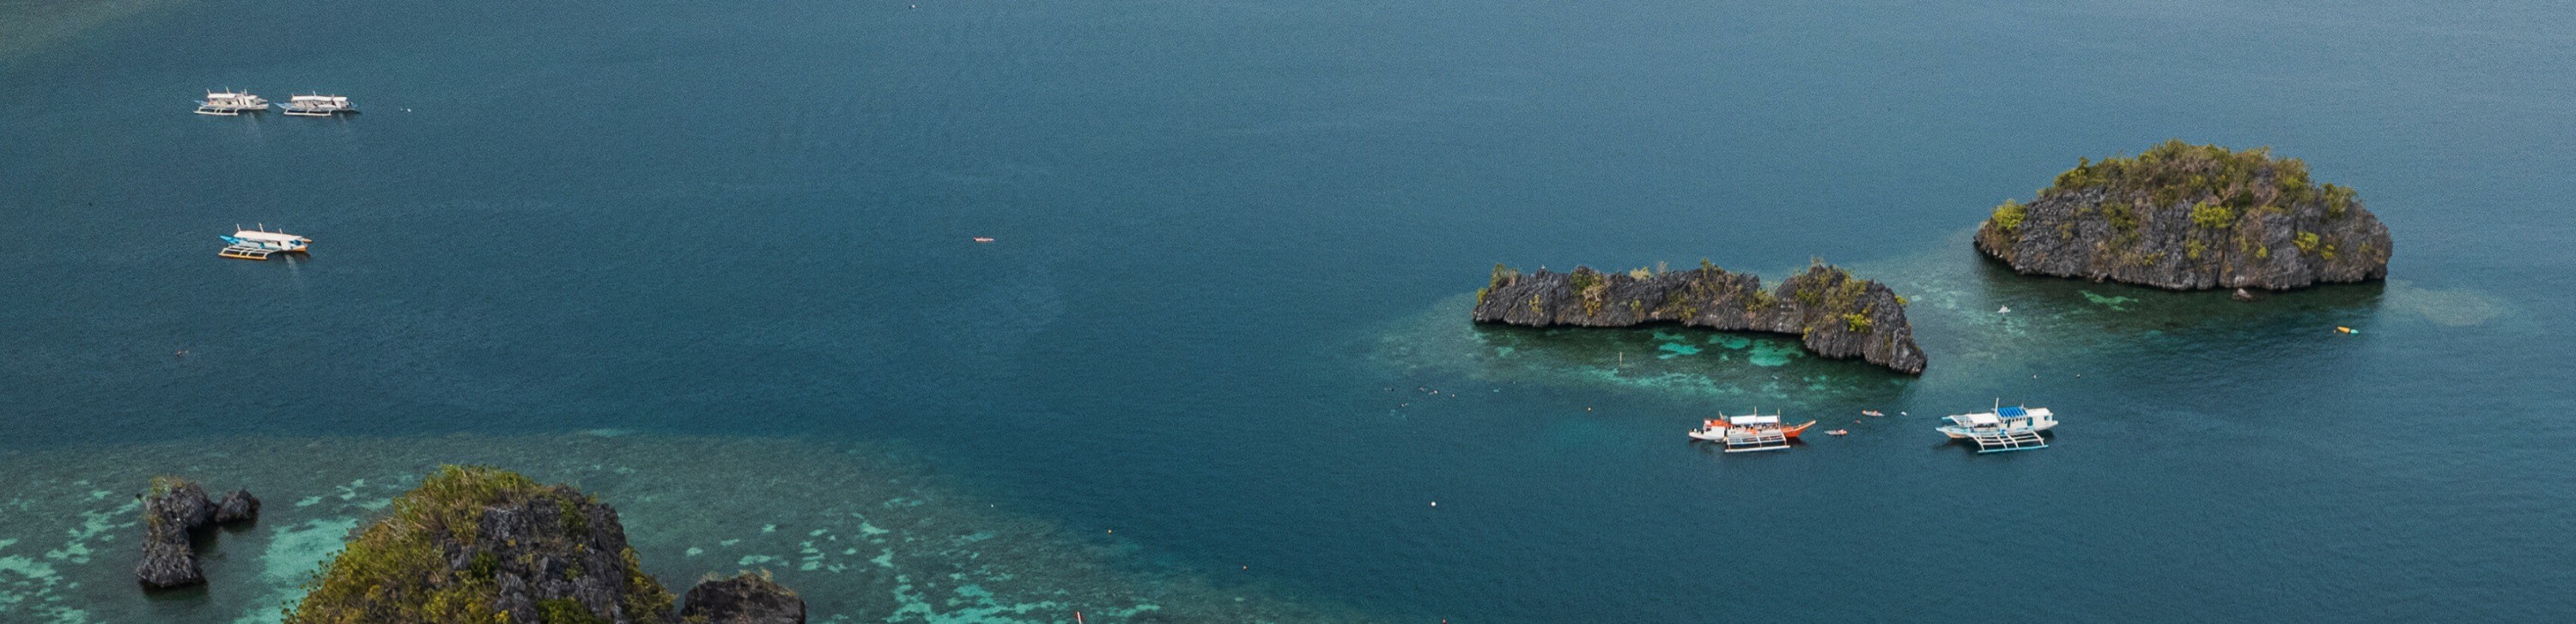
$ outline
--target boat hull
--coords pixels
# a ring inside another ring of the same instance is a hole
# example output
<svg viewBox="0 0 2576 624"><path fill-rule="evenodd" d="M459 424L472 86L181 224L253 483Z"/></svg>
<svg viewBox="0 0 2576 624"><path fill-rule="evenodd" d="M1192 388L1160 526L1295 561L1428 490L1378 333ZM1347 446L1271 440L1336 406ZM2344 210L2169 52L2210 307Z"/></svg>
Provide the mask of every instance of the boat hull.
<svg viewBox="0 0 2576 624"><path fill-rule="evenodd" d="M1704 428L1691 430L1687 435L1692 439L1704 441L1723 442L1727 440L1727 428ZM1804 423L1791 427L1780 428L1780 432L1786 439L1797 439L1802 432L1815 425L1819 421L1811 420Z"/></svg>

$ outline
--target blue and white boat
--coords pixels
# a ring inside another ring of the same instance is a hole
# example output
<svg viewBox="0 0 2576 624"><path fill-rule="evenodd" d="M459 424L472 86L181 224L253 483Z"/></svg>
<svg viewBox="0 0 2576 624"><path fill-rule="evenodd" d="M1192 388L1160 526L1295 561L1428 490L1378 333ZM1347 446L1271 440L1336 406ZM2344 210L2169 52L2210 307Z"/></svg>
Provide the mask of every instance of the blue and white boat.
<svg viewBox="0 0 2576 624"><path fill-rule="evenodd" d="M2002 406L1998 404L1992 411L1947 416L1942 419L1951 423L1936 429L1953 440L1966 439L1978 444L1980 453L2047 448L2046 440L2039 434L2058 425L2052 411L2046 408L2031 408L2024 406Z"/></svg>
<svg viewBox="0 0 2576 624"><path fill-rule="evenodd" d="M287 233L266 231L263 224L258 230L238 230L232 235L220 237L229 245L219 252L221 257L256 260L265 260L272 254L284 252L296 253L307 251L312 241L308 238Z"/></svg>

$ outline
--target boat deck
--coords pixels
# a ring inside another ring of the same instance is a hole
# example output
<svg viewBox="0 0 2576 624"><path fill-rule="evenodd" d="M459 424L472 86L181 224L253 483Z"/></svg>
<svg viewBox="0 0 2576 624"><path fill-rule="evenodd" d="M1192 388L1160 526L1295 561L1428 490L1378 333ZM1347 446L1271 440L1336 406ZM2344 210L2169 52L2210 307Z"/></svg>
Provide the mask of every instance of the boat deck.
<svg viewBox="0 0 2576 624"><path fill-rule="evenodd" d="M219 252L219 256L229 258L265 261L278 250L248 245L232 245L224 248Z"/></svg>
<svg viewBox="0 0 2576 624"><path fill-rule="evenodd" d="M1791 447L1785 434L1777 429L1771 429L1748 433L1729 433L1725 438L1723 452L1728 453L1785 450Z"/></svg>
<svg viewBox="0 0 2576 624"><path fill-rule="evenodd" d="M1984 432L1974 432L1967 434L1967 438L1979 446L1979 454L1988 453L2040 449L2049 446L2038 430L2032 429L2017 429L2004 431Z"/></svg>

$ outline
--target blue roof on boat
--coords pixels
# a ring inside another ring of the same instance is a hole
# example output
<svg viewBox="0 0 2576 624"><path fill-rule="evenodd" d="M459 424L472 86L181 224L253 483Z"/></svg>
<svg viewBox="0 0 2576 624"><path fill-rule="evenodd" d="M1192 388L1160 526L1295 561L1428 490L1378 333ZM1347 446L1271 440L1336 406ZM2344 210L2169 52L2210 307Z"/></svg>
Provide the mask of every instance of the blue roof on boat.
<svg viewBox="0 0 2576 624"><path fill-rule="evenodd" d="M2009 417L2017 417L2027 415L2026 409L2018 406L2008 406L2006 407L2001 407L1997 410L1998 416Z"/></svg>

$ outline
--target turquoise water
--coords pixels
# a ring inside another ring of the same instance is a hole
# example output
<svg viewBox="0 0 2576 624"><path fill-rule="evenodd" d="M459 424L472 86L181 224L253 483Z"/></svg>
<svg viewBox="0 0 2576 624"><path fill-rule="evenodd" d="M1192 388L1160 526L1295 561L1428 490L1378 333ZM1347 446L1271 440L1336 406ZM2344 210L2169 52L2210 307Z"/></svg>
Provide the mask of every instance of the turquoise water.
<svg viewBox="0 0 2576 624"><path fill-rule="evenodd" d="M0 73L0 222L26 241L1 279L0 621L261 621L339 533L436 461L491 462L602 490L664 581L768 567L841 621L1226 621L1681 622L1717 620L2562 621L2574 615L2576 492L2564 292L2576 285L2565 136L2576 135L2576 15L2552 4L2222 3L1207 3L205 3L13 7ZM2273 148L2360 192L2396 236L2389 282L2284 293L2260 302L2014 275L1974 256L1965 235L1996 201L2026 195L2079 157L2131 152L2165 138ZM1776 279L1819 255L1904 293L1931 368L1920 379L1806 355L1789 338L1659 329L1588 331L1472 327L1463 320L1488 267L1715 263ZM218 543L203 592L145 596L130 585L132 496L149 474L178 472L260 492L273 516ZM1931 418L2000 399L2053 407L2067 423L2048 451L1976 457L1931 434ZM1679 436L1699 417L1757 406L1853 431L1764 457L1720 456ZM346 120L190 116L190 96L221 86L348 93L367 113ZM255 264L214 258L215 236L237 223L277 225L318 240L309 258Z"/></svg>

